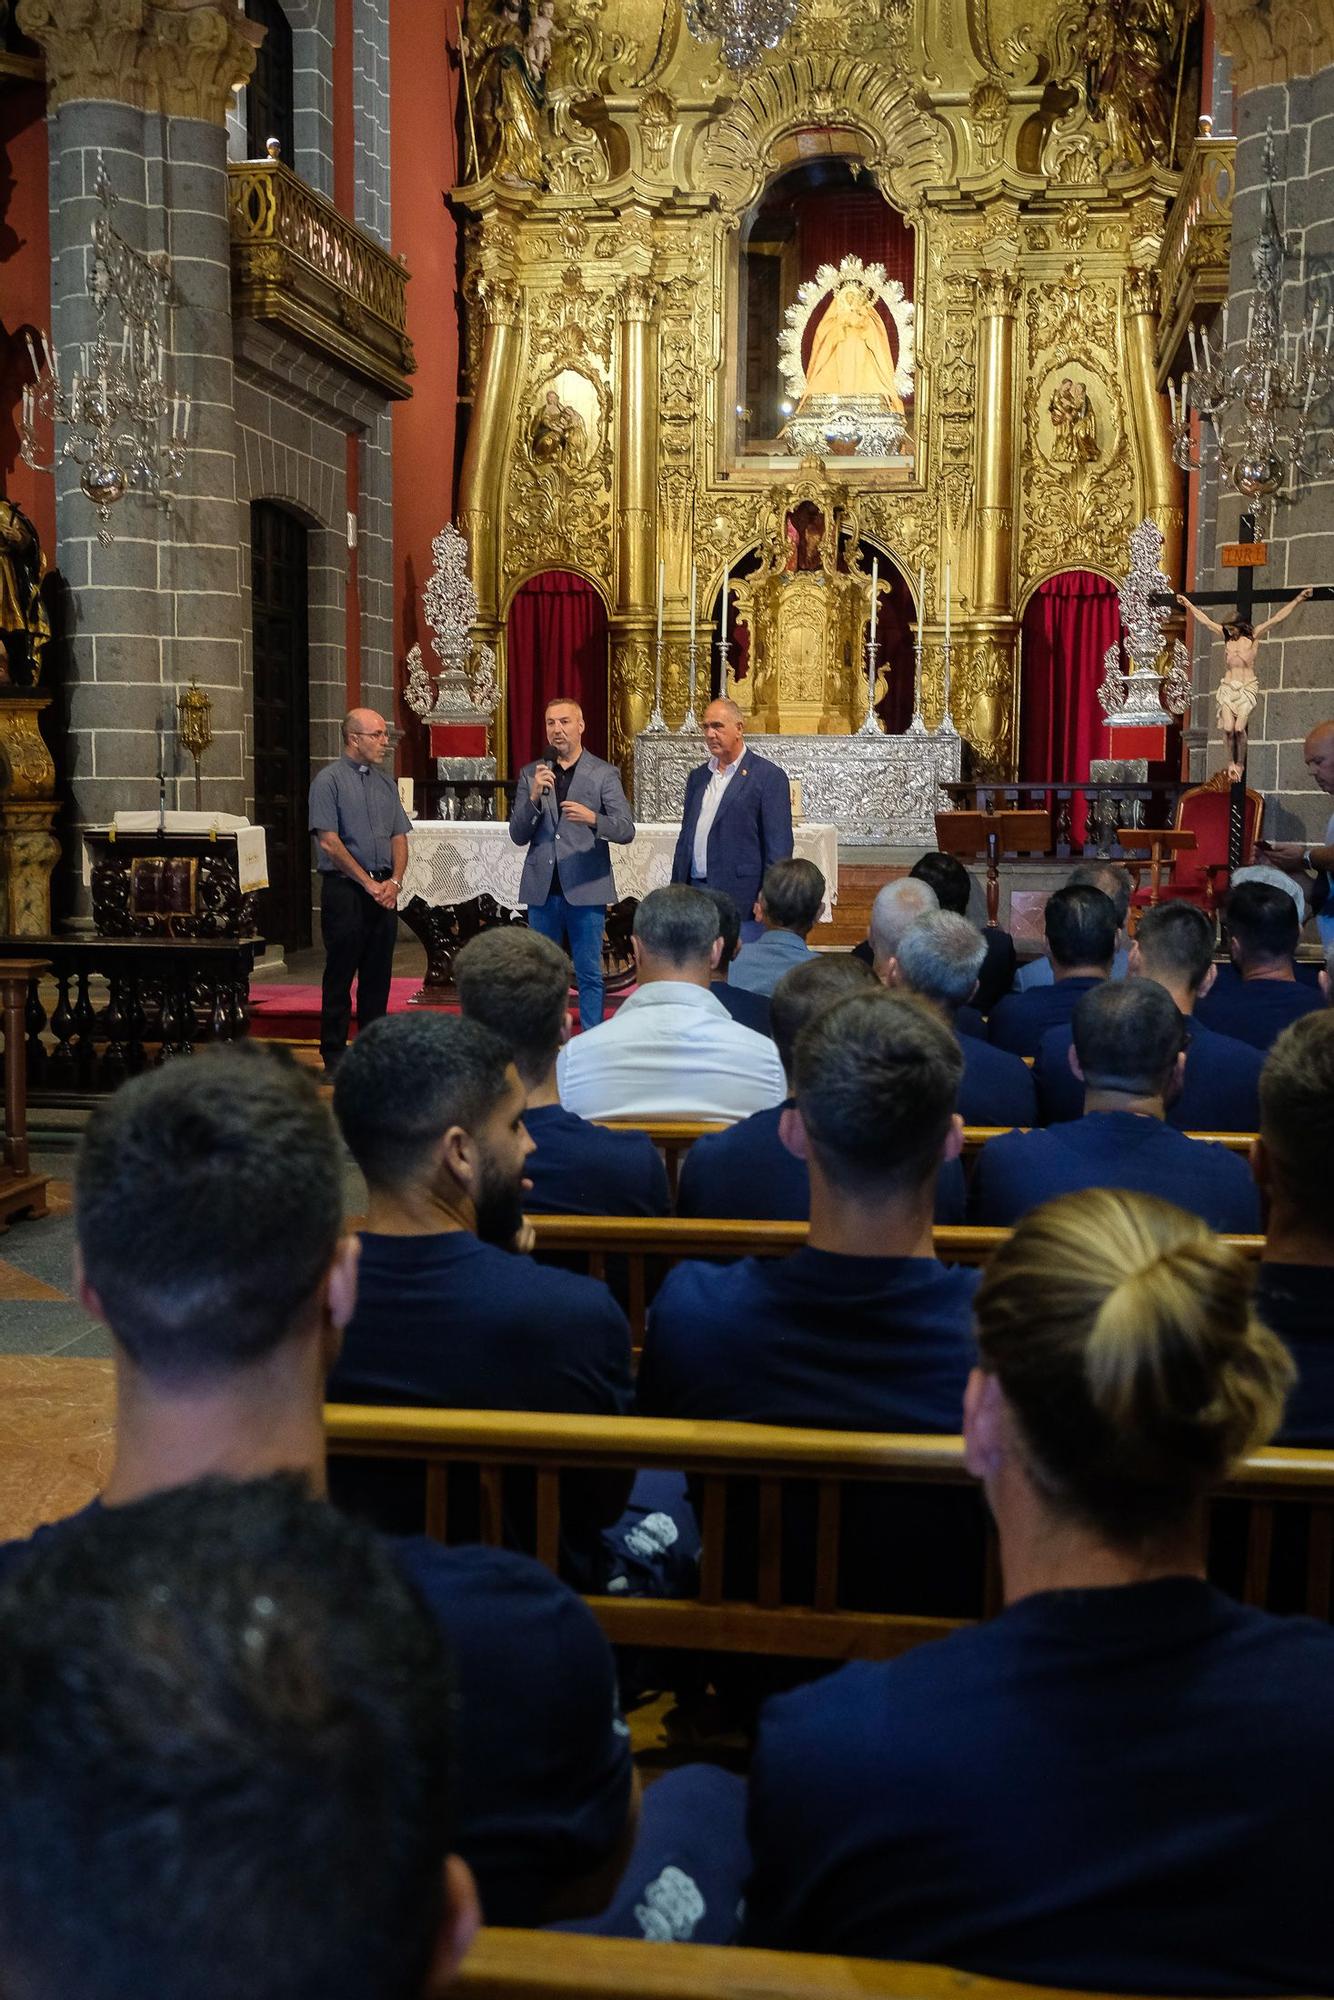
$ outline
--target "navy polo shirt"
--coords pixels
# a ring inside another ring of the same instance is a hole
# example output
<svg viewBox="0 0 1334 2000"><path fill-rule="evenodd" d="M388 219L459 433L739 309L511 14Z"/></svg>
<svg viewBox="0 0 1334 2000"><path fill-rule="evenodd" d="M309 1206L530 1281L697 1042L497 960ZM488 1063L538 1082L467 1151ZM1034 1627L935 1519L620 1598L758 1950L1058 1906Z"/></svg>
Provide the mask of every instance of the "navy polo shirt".
<svg viewBox="0 0 1334 2000"><path fill-rule="evenodd" d="M989 1025L990 1040L995 1045L1019 1057L1036 1056L1044 1036L1051 1028L1069 1023L1078 1000L1102 981L1097 976L1081 976L1062 979L1051 984L1011 993L1001 1000L991 1014Z"/></svg>
<svg viewBox="0 0 1334 2000"><path fill-rule="evenodd" d="M619 1844L629 1812L633 1769L628 1731L620 1716L614 1662L607 1640L582 1599L541 1564L508 1551L480 1546L447 1549L422 1537L388 1538L386 1547L443 1628L454 1667L459 1713L451 1794L451 1845L473 1868L488 1923L538 1925L557 1890L600 1866ZM28 1551L102 1509L96 1501L68 1520L38 1529L30 1541L0 1546L0 1582Z"/></svg>
<svg viewBox="0 0 1334 2000"><path fill-rule="evenodd" d="M736 1022L766 1036L771 1036L771 1012L768 996L739 987L733 987L729 981L715 980L710 983L709 990L721 1003Z"/></svg>
<svg viewBox="0 0 1334 2000"><path fill-rule="evenodd" d="M1021 1059L969 1033L959 1036L965 1064L957 1099L957 1109L966 1126L1028 1126L1036 1122L1036 1097L1032 1073Z"/></svg>
<svg viewBox="0 0 1334 2000"><path fill-rule="evenodd" d="M1284 1422L1276 1443L1326 1449L1334 1448L1334 1268L1263 1261L1257 1270L1255 1308L1266 1324L1284 1341L1297 1367L1297 1381L1289 1396Z"/></svg>
<svg viewBox="0 0 1334 2000"><path fill-rule="evenodd" d="M392 838L410 833L412 824L404 810L394 781L380 768L344 756L318 773L310 786L308 822L311 833L335 832L356 861L369 873L392 867ZM320 873L340 873L334 860L317 847L317 867Z"/></svg>
<svg viewBox="0 0 1334 2000"><path fill-rule="evenodd" d="M669 1272L650 1311L638 1382L638 1408L646 1415L853 1430L958 1433L964 1388L974 1355L970 1310L980 1273L922 1258L847 1256L805 1247L784 1258L748 1258L728 1267L687 1261ZM896 1608L931 1615L975 1615L983 1530L981 1506L973 1492L909 1493L870 1489L845 1494L839 1602L851 1608ZM783 1496L784 1597L799 1602L809 1593L815 1537L814 1493L808 1488ZM726 1575L729 1591L752 1595L759 1531L752 1495L729 1501Z"/></svg>
<svg viewBox="0 0 1334 2000"><path fill-rule="evenodd" d="M987 1622L883 1664L859 1663L767 1705L752 1766L749 1828L754 1858L742 1942L760 1946L933 1963L1028 1984L1121 1993L1247 1995L1328 1992L1334 1956L1333 1844L1328 1803L1334 1780L1334 1630L1305 1618L1279 1618L1234 1602L1203 1581L1182 1577L1126 1586L1033 1594Z"/></svg>
<svg viewBox="0 0 1334 2000"><path fill-rule="evenodd" d="M1187 1022L1188 1042L1182 1092L1168 1108L1168 1123L1181 1131L1255 1132L1259 1119L1258 1085L1264 1055L1250 1045L1218 1033L1192 1017ZM1084 1087L1070 1069L1069 1052L1074 1039L1071 1026L1050 1030L1044 1037L1033 1071L1042 1123L1051 1124L1079 1118L1083 1109Z"/></svg>
<svg viewBox="0 0 1334 2000"><path fill-rule="evenodd" d="M969 1192L969 1220L984 1225L1011 1225L1043 1202L1070 1191L1091 1188L1117 1188L1153 1194L1201 1216L1215 1231L1252 1234L1260 1229L1259 1197L1245 1161L1212 1142L1190 1139L1154 1117L1123 1111L1089 1113L1072 1122L1037 1131L1006 1133L988 1142L977 1157Z"/></svg>
<svg viewBox="0 0 1334 2000"><path fill-rule="evenodd" d="M629 1324L605 1285L586 1276L550 1269L458 1231L405 1238L362 1232L357 1305L327 1389L328 1401L358 1404L618 1415L629 1411L633 1398ZM337 1457L329 1468L334 1499L389 1531L418 1532L424 1518L424 1484L419 1467ZM562 1508L563 1552L567 1573L584 1584L600 1547L599 1529L618 1517L629 1489L623 1475L573 1474L565 1482L567 1498ZM506 1540L527 1547L532 1533L532 1481L518 1476L505 1484ZM478 1508L476 1481L469 1468L459 1466L450 1478L451 1537L468 1540Z"/></svg>
<svg viewBox="0 0 1334 2000"><path fill-rule="evenodd" d="M670 1195L664 1163L647 1133L609 1130L553 1104L527 1109L523 1119L535 1146L523 1169L533 1188L524 1198L525 1209L532 1213L632 1216L664 1216L670 1213Z"/></svg>
<svg viewBox="0 0 1334 2000"><path fill-rule="evenodd" d="M1300 980L1250 979L1218 979L1212 991L1198 1003L1197 1014L1201 1021L1218 1033L1240 1040L1266 1052L1282 1031L1294 1021L1325 1005L1320 991Z"/></svg>
<svg viewBox="0 0 1334 2000"><path fill-rule="evenodd" d="M809 1218L810 1189L807 1165L788 1151L779 1135L782 1106L755 1113L722 1132L697 1139L685 1155L678 1182L677 1214L682 1217L801 1221ZM961 1224L965 1214L966 1190L960 1161L945 1162L938 1177L934 1220L939 1224Z"/></svg>

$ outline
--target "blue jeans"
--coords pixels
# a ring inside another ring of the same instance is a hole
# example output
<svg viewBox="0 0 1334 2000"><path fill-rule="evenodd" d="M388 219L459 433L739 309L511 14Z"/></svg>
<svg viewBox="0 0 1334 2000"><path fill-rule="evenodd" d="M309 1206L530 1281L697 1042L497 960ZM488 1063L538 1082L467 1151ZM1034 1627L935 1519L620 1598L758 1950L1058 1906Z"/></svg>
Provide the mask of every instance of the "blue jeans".
<svg viewBox="0 0 1334 2000"><path fill-rule="evenodd" d="M602 948L605 924L605 908L600 905L574 905L559 894L551 894L542 905L528 907L528 921L531 928L562 946L567 942L573 962L578 994L580 1027L586 1029L597 1026L603 1019L604 993Z"/></svg>

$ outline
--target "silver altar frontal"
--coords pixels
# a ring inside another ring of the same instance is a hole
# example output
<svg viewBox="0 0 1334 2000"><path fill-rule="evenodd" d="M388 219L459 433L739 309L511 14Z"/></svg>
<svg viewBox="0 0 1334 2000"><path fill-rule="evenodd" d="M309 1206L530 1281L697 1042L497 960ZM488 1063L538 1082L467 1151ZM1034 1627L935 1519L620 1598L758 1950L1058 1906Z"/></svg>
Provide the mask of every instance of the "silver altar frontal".
<svg viewBox="0 0 1334 2000"><path fill-rule="evenodd" d="M776 764L801 787L801 812L806 820L834 823L841 846L936 845L935 814L951 804L942 787L961 778L961 739L954 733L909 731L899 735L866 732L848 735L747 734L746 747ZM680 820L687 774L709 756L703 735L645 732L635 738L635 816L646 821Z"/></svg>

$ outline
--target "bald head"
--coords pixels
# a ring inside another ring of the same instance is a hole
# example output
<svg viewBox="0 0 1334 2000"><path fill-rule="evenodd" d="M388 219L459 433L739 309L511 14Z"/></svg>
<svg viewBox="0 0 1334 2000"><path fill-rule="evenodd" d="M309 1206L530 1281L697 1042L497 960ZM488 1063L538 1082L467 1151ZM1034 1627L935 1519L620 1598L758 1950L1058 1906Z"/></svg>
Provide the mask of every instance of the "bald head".
<svg viewBox="0 0 1334 2000"><path fill-rule="evenodd" d="M1304 745L1304 757L1307 768L1318 786L1328 794L1334 794L1334 718L1317 724L1306 737Z"/></svg>
<svg viewBox="0 0 1334 2000"><path fill-rule="evenodd" d="M388 727L382 715L370 708L355 708L344 716L341 727L345 754L362 763L380 764L386 754L389 744Z"/></svg>

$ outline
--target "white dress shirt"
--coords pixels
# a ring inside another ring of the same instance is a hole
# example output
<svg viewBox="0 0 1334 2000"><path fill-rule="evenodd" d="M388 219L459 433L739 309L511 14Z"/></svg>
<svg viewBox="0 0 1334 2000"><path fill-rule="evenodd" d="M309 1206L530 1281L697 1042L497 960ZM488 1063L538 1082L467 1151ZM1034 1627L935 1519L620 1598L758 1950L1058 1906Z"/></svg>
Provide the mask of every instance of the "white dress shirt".
<svg viewBox="0 0 1334 2000"><path fill-rule="evenodd" d="M721 1002L705 988L678 980L658 980L632 994L608 1020L573 1039L560 1053L557 1075L561 1104L582 1117L693 1118L733 1122L783 1102L787 1086L773 1040L735 1022Z"/></svg>
<svg viewBox="0 0 1334 2000"><path fill-rule="evenodd" d="M692 875L701 878L706 877L708 871L707 850L709 834L727 786L742 761L743 751L729 765L721 766L717 757L711 757L708 761L711 774L704 791L695 832L692 859Z"/></svg>

